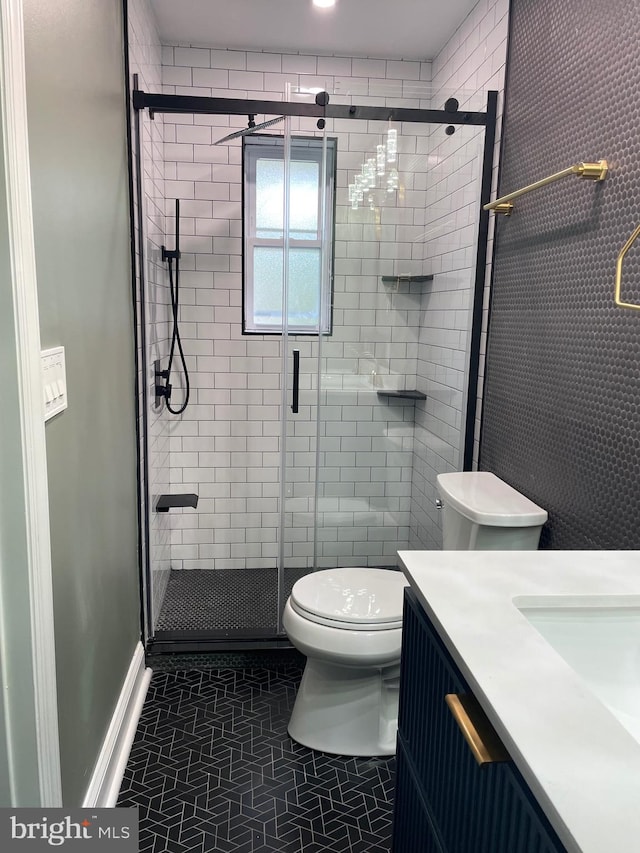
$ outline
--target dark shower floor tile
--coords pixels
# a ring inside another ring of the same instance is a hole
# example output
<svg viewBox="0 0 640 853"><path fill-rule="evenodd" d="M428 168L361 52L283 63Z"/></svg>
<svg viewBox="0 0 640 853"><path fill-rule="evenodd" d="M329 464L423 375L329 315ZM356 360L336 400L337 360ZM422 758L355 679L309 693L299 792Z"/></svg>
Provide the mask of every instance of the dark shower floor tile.
<svg viewBox="0 0 640 853"><path fill-rule="evenodd" d="M389 853L395 760L338 757L312 751L293 742L285 731L302 671L297 666L274 669L162 672L153 676L125 773L118 806L140 808L140 850L152 853L327 853Z"/></svg>
<svg viewBox="0 0 640 853"><path fill-rule="evenodd" d="M198 631L229 632L270 628L275 631L277 623L277 569L177 570L171 571L163 604L155 626L157 631ZM284 569L285 599L289 595L293 584L301 577L309 573L308 569Z"/></svg>

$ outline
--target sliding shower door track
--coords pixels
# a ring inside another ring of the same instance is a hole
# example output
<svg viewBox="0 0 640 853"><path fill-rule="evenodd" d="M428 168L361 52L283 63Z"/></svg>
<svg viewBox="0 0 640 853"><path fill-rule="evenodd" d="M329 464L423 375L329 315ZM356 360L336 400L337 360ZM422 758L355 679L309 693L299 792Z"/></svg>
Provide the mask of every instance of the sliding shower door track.
<svg viewBox="0 0 640 853"><path fill-rule="evenodd" d="M239 115L258 114L356 120L408 122L484 126L487 122L487 114L483 111L457 110L458 102L451 98L452 105L451 109L419 109L394 106L379 106L330 104L328 93L318 93L315 103L280 101L236 99L214 97L151 93L135 88L132 93L132 103L136 112L147 108L152 113Z"/></svg>

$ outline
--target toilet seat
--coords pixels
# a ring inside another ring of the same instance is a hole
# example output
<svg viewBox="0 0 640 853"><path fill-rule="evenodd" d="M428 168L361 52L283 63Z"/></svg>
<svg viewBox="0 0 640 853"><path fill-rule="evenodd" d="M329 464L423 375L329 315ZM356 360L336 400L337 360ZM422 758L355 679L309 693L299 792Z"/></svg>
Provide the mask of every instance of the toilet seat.
<svg viewBox="0 0 640 853"><path fill-rule="evenodd" d="M402 573L393 570L358 568L341 568L337 570L326 570L315 572L302 578L294 584L290 598L291 607L301 617L318 624L349 631L381 631L396 630L402 627L403 594L407 581Z"/></svg>

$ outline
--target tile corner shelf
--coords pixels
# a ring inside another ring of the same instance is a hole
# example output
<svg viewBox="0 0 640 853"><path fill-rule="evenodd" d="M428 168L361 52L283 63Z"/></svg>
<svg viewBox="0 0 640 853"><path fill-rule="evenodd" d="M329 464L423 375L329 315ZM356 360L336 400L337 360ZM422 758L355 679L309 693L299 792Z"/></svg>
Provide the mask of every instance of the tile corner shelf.
<svg viewBox="0 0 640 853"><path fill-rule="evenodd" d="M415 401L418 400L426 400L426 394L423 393L416 390L378 390L377 393L378 397L382 398L386 398L390 401L394 399L403 399Z"/></svg>
<svg viewBox="0 0 640 853"><path fill-rule="evenodd" d="M432 281L434 277L432 273L431 275L409 275L387 276L381 276L382 283L395 284L399 282L418 283L422 283Z"/></svg>

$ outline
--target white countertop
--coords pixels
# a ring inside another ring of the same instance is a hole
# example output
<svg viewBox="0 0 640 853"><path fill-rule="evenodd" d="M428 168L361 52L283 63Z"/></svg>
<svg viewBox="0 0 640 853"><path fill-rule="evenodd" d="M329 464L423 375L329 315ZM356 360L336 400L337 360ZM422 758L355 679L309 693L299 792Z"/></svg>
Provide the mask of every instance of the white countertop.
<svg viewBox="0 0 640 853"><path fill-rule="evenodd" d="M567 850L585 853L628 853L640 849L640 745L533 627L513 603L514 596L575 595L585 596L640 595L640 551L536 551L469 552L403 551L398 554L411 585L537 799Z"/></svg>

